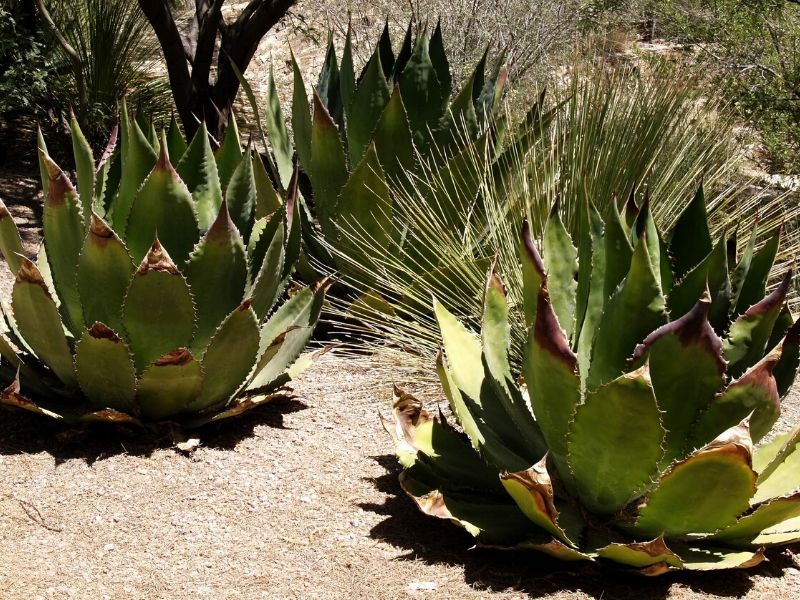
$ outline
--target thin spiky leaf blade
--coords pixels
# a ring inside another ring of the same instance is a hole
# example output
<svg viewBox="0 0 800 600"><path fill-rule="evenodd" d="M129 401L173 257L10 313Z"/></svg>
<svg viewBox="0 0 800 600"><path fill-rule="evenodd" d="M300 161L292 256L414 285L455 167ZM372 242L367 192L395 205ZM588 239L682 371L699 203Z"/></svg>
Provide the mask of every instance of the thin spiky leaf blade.
<svg viewBox="0 0 800 600"><path fill-rule="evenodd" d="M614 513L643 492L650 483L664 454L662 444L665 434L659 410L647 370L643 368L623 375L587 394L583 404L576 407L574 419L568 430L568 461L581 502L591 511L603 514Z"/></svg>
<svg viewBox="0 0 800 600"><path fill-rule="evenodd" d="M199 238L201 229L193 207L194 203L191 193L169 161L166 152L162 152L157 163L137 194L132 206L126 228L126 240L131 256L136 264L140 263L146 256L156 236L176 263L183 266L188 259L190 253ZM189 157L192 153L191 148L185 156Z"/></svg>
<svg viewBox="0 0 800 600"><path fill-rule="evenodd" d="M225 195L231 218L246 244L249 239L253 225L257 199L257 194L252 162L250 145L233 173Z"/></svg>
<svg viewBox="0 0 800 600"><path fill-rule="evenodd" d="M247 263L244 244L227 210L227 203L223 202L217 219L191 254L185 272L195 305L197 318L197 329L191 346L194 353L200 357L209 340L225 317L242 302L247 281Z"/></svg>
<svg viewBox="0 0 800 600"><path fill-rule="evenodd" d="M122 317L127 340L133 353L136 366L139 372L161 356L178 348L188 347L192 340L195 327L195 310L188 284L162 246L156 240L132 279L125 298Z"/></svg>
<svg viewBox="0 0 800 600"><path fill-rule="evenodd" d="M84 236L84 227L80 202L77 193L68 178L50 158L46 156L43 159L48 170L49 178L48 195L45 199L43 214L43 243L47 251L53 282L62 307L65 323L73 334L78 334L82 329L83 320L82 311L76 276L76 270Z"/></svg>
<svg viewBox="0 0 800 600"><path fill-rule="evenodd" d="M707 320L710 303L707 297L700 300L691 311L680 318L664 325L649 335L635 350L632 361L635 365L647 361L658 407L662 411L663 424L667 432L665 440L665 452L662 465L666 466L674 459L683 457L691 448L687 448L687 440L697 419L711 404L716 394L724 386L726 365L721 352L722 343ZM740 416L731 425L741 421Z"/></svg>
<svg viewBox="0 0 800 600"><path fill-rule="evenodd" d="M216 152L215 157L220 185L223 191L227 188L235 169L242 161L243 154L241 144L238 127L232 109L228 117L228 122L222 143Z"/></svg>
<svg viewBox="0 0 800 600"><path fill-rule="evenodd" d="M91 224L78 261L77 274L78 287L83 308L84 321L87 327L91 327L95 322L101 322L117 332L123 331L121 309L130 282L135 270L135 266L124 244L112 229L101 219L92 213Z"/></svg>
<svg viewBox="0 0 800 600"><path fill-rule="evenodd" d="M5 203L0 200L0 252L7 263L12 274L16 275L19 270L21 263L21 257L25 255L19 231Z"/></svg>
<svg viewBox="0 0 800 600"><path fill-rule="evenodd" d="M121 142L121 174L118 192L111 205L108 212L108 220L120 230L124 231L135 195L157 161L158 155L151 145L135 120L129 118L126 102L123 98L120 116Z"/></svg>
<svg viewBox="0 0 800 600"><path fill-rule="evenodd" d="M300 162L308 173L312 166L312 119L308 96L299 66L293 53L291 53L291 58L293 74L293 92L291 121L295 147Z"/></svg>
<svg viewBox="0 0 800 600"><path fill-rule="evenodd" d="M646 240L647 234L643 234L635 248L628 273L621 285L607 303L596 336L590 369L587 380L587 388L593 389L616 378L624 369L637 344L644 340L647 335L666 322L666 305L657 276L652 269ZM631 315L636 315L637 319L631 319Z"/></svg>
<svg viewBox="0 0 800 600"><path fill-rule="evenodd" d="M348 110L346 127L349 156L351 164L356 164L360 162L369 144L376 126L392 93L383 74L380 56L376 47L376 51L371 57L364 73L353 93L352 100Z"/></svg>
<svg viewBox="0 0 800 600"><path fill-rule="evenodd" d="M344 151L337 127L318 95L314 92L314 115L311 145L311 163L307 169L314 191L314 200L322 229L326 235L333 232L331 220L336 213L336 202L340 192L347 179L348 173Z"/></svg>
<svg viewBox="0 0 800 600"><path fill-rule="evenodd" d="M373 134L374 143L383 169L389 181L403 182L404 173L412 169L414 165L414 146L406 112L400 92L399 87L396 86L378 121Z"/></svg>
<svg viewBox="0 0 800 600"><path fill-rule="evenodd" d="M201 232L206 231L214 221L222 201L222 192L216 160L210 144L206 126L203 121L198 128L194 137L178 163L176 169L178 175L191 194L197 215L197 220Z"/></svg>
<svg viewBox="0 0 800 600"><path fill-rule="evenodd" d="M241 387L254 365L258 352L260 340L258 322L248 300L238 307L226 317L214 334L202 356L202 366L204 374L204 383L202 391L196 400L188 406L189 410L200 411L225 402Z"/></svg>
<svg viewBox="0 0 800 600"><path fill-rule="evenodd" d="M269 80L267 92L267 105L265 117L265 122L281 185L288 186L293 168L293 149L283 114L271 63L269 74Z"/></svg>
<svg viewBox="0 0 800 600"><path fill-rule="evenodd" d="M72 146L76 169L77 181L83 220L85 227L89 228L90 217L94 198L95 180L95 163L91 147L82 132L76 118L72 115L70 123Z"/></svg>
<svg viewBox="0 0 800 600"><path fill-rule="evenodd" d="M553 309L561 326L564 330L567 338L571 339L575 326L576 297L578 270L578 260L577 250L573 245L571 237L564 226L559 214L558 203L555 203L546 224L543 243L543 249L547 267L548 288Z"/></svg>
<svg viewBox="0 0 800 600"><path fill-rule="evenodd" d="M791 284L791 273L787 273L779 286L759 302L753 305L732 324L723 344L723 352L728 364L728 369L732 376L736 377L760 360L764 355L765 350L775 324L781 311Z"/></svg>
<svg viewBox="0 0 800 600"><path fill-rule="evenodd" d="M78 384L91 405L97 409L110 408L133 415L136 411L135 397L136 393L136 374L130 350L127 345L114 330L97 321L84 333L75 348L75 367Z"/></svg>
<svg viewBox="0 0 800 600"><path fill-rule="evenodd" d="M68 387L73 387L77 384L70 350L58 310L39 271L33 263L27 259L23 259L12 290L11 305L16 325L21 336L41 361L48 366L59 379Z"/></svg>
<svg viewBox="0 0 800 600"><path fill-rule="evenodd" d="M755 488L756 473L751 468L752 444L746 426L737 425L709 444L696 451L686 459L675 464L661 478L657 486L640 509L634 528L637 534L652 536L656 535L675 536L686 534L713 533L736 522L737 517L747 509Z"/></svg>
<svg viewBox="0 0 800 600"><path fill-rule="evenodd" d="M186 412L202 391L204 379L200 363L195 359L190 351L184 348L180 348L158 357L144 369L138 381L136 401L144 418L151 420L164 420Z"/></svg>
<svg viewBox="0 0 800 600"><path fill-rule="evenodd" d="M702 184L697 190L693 198L680 215L670 233L669 252L673 259L675 277L680 279L702 262L712 249L712 242L708 226L708 222L704 192Z"/></svg>

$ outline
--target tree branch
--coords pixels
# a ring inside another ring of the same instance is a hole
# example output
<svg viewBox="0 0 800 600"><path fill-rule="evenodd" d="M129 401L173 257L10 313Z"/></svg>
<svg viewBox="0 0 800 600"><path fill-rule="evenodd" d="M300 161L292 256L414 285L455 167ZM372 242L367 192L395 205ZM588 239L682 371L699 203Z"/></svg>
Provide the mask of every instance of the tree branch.
<svg viewBox="0 0 800 600"><path fill-rule="evenodd" d="M75 71L77 89L80 106L83 106L85 99L85 88L84 84L82 62L78 53L71 45L62 34L53 20L45 5L43 0L36 0L36 5L45 23L51 30L58 43L73 63Z"/></svg>

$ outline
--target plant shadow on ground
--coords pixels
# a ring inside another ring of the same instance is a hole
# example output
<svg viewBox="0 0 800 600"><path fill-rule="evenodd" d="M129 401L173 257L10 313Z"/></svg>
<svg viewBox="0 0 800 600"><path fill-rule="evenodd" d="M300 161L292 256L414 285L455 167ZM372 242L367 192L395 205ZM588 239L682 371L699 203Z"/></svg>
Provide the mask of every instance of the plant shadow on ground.
<svg viewBox="0 0 800 600"><path fill-rule="evenodd" d="M295 398L288 397L275 400L238 416L192 430L182 430L165 426L150 430L129 426L99 423L82 426L68 425L46 417L28 412L2 409L0 413L0 455L47 453L53 457L56 465L72 459L83 459L89 464L120 454L148 458L155 450L175 448L176 453L181 452L175 442L187 438L198 438L203 447L224 450L233 449L242 441L253 436L255 427L262 425L277 429L285 429L284 416L307 408L306 404Z"/></svg>
<svg viewBox="0 0 800 600"><path fill-rule="evenodd" d="M723 577L717 572L675 572L655 578L647 578L590 564L566 563L535 552L511 552L474 548L474 538L464 530L445 520L439 520L423 515L401 489L398 480L400 468L394 455L371 457L388 472L370 480L377 490L389 495L383 504L359 504L362 509L387 517L370 531L371 537L408 551L399 560L423 561L429 564L459 564L463 566L466 583L476 588L499 592L511 589L538 598L557 592L581 592L594 598L635 599L647 598L654 599L668 597L672 584L679 584L695 592L728 597L740 597L754 586L753 576L782 578L785 569L799 567L789 552L779 550L767 551L768 560L753 569L727 571ZM800 550L800 545L794 545L794 551Z"/></svg>

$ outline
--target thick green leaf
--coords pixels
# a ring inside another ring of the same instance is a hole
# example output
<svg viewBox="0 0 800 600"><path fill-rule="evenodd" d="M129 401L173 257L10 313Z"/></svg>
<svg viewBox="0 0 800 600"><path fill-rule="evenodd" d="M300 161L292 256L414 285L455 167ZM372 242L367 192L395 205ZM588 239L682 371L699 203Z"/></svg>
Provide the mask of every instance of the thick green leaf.
<svg viewBox="0 0 800 600"><path fill-rule="evenodd" d="M692 533L713 533L736 522L737 517L747 509L755 488L756 473L751 468L752 447L747 428L740 425L726 432L710 444L698 450L683 461L676 463L661 479L640 510L634 529L640 535L654 536L658 535L675 536Z"/></svg>
<svg viewBox="0 0 800 600"><path fill-rule="evenodd" d="M577 250L573 245L571 237L564 226L559 214L559 202L555 201L546 224L543 243L544 256L546 260L548 288L553 309L560 325L565 332L567 339L571 339L575 326L576 294L577 290L578 262Z"/></svg>
<svg viewBox="0 0 800 600"><path fill-rule="evenodd" d="M436 73L437 79L442 87L442 93L449 99L452 89L452 78L449 63L444 45L440 19L439 19L430 41L430 59Z"/></svg>
<svg viewBox="0 0 800 600"><path fill-rule="evenodd" d="M227 316L214 334L202 357L202 364L204 375L204 383L202 391L198 398L189 405L189 410L200 411L227 401L243 384L255 363L259 347L260 335L256 316L250 307L250 302L246 301Z"/></svg>
<svg viewBox="0 0 800 600"><path fill-rule="evenodd" d="M747 546L751 547L765 547L791 544L800 541L800 517L794 517L766 529L754 537L748 540ZM759 549L759 555L763 560L763 552Z"/></svg>
<svg viewBox="0 0 800 600"><path fill-rule="evenodd" d="M622 564L642 569L655 566L682 568L683 562L666 544L661 536L647 542L637 543L612 543L597 550L597 556ZM645 571L646 575L651 574Z"/></svg>
<svg viewBox="0 0 800 600"><path fill-rule="evenodd" d="M291 121L295 147L299 160L303 167L309 174L312 167L312 121L308 97L301 71L292 52L290 50L293 73L293 93Z"/></svg>
<svg viewBox="0 0 800 600"><path fill-rule="evenodd" d="M587 209L584 205L584 212L588 212L588 222L582 227L581 240L579 246L579 265L591 264L591 269L585 267L579 270L576 324L580 327L577 345L578 365L582 381L586 379L589 370L594 339L603 314L604 296L604 284L606 264L606 257L604 246L604 232L602 218L593 205Z"/></svg>
<svg viewBox="0 0 800 600"><path fill-rule="evenodd" d="M360 162L372 138L373 132L389 100L391 91L384 76L379 52L377 47L366 67L364 74L353 93L353 97L347 113L347 139L350 161L352 165Z"/></svg>
<svg viewBox="0 0 800 600"><path fill-rule="evenodd" d="M669 294L672 284L672 270L668 253L652 217L649 198L646 191L644 201L637 216L632 232L635 238L643 241L647 244L648 254L652 270L655 275L662 293L665 297Z"/></svg>
<svg viewBox="0 0 800 600"><path fill-rule="evenodd" d="M171 117L169 126L167 130L166 137L168 152L170 161L176 164L179 163L188 146L181 131L173 113Z"/></svg>
<svg viewBox="0 0 800 600"><path fill-rule="evenodd" d="M21 259L24 254L20 234L11 214L4 203L0 199L0 252L5 259L12 274L16 276L21 264Z"/></svg>
<svg viewBox="0 0 800 600"><path fill-rule="evenodd" d="M343 122L343 109L340 88L340 76L338 64L332 36L330 36L328 42L325 58L320 73L316 91L334 120L341 125Z"/></svg>
<svg viewBox="0 0 800 600"><path fill-rule="evenodd" d="M276 228L270 227L265 231L266 235L262 235L259 246L265 249L259 270L252 272L254 280L249 292L253 303L253 309L260 323L269 314L284 286L283 266L285 258L284 242L285 238L285 229L280 215L274 215L270 225L275 222Z"/></svg>
<svg viewBox="0 0 800 600"><path fill-rule="evenodd" d="M188 284L157 239L132 279L128 289L123 308L123 323L127 334L126 338L134 355L134 361L139 372L159 357L180 347L188 347L192 340L195 327L195 311Z"/></svg>
<svg viewBox="0 0 800 600"><path fill-rule="evenodd" d="M764 297L767 283L779 247L782 231L782 225L753 256L740 290L735 309L735 314L741 314Z"/></svg>
<svg viewBox="0 0 800 600"><path fill-rule="evenodd" d="M776 381L779 397L783 398L788 394L792 387L800 364L800 318L792 324L792 325L786 333L781 345L781 355L779 360L773 369L773 375Z"/></svg>
<svg viewBox="0 0 800 600"><path fill-rule="evenodd" d="M282 111L280 101L272 67L270 63L269 80L267 94L267 107L265 117L265 121L270 143L277 167L281 185L288 186L293 168L293 150Z"/></svg>
<svg viewBox="0 0 800 600"><path fill-rule="evenodd" d="M307 169L314 191L314 200L322 229L325 234L333 233L331 221L336 212L336 201L348 175L344 151L337 127L316 93L314 93L314 113L313 130L311 144L311 164Z"/></svg>
<svg viewBox="0 0 800 600"><path fill-rule="evenodd" d="M449 94L437 77L436 69L431 61L429 46L429 41L424 35L420 35L417 39L411 56L399 76L399 82L401 91L408 113L409 120L414 139L420 149L428 149L429 130L434 128L436 124L444 114Z"/></svg>
<svg viewBox="0 0 800 600"><path fill-rule="evenodd" d="M608 210L608 216L605 222L605 231L604 238L605 242L606 268L604 280L604 305L608 302L630 269L633 255L633 249L623 226L620 215L614 206Z"/></svg>
<svg viewBox="0 0 800 600"><path fill-rule="evenodd" d="M390 98L379 118L373 134L374 143L383 169L389 181L405 182L404 173L414 167L414 150L412 137L408 122L408 118L398 86L395 87Z"/></svg>
<svg viewBox="0 0 800 600"><path fill-rule="evenodd" d="M734 550L726 548L719 548L703 546L701 547L678 547L677 549L683 562L683 568L690 570L705 571L728 569L741 569L753 567L761 563L764 559L763 550Z"/></svg>
<svg viewBox="0 0 800 600"><path fill-rule="evenodd" d="M712 243L708 225L704 192L701 185L692 199L678 218L670 233L669 252L673 260L675 277L679 280L702 262L712 249Z"/></svg>
<svg viewBox="0 0 800 600"><path fill-rule="evenodd" d="M249 240L253 225L257 199L257 193L251 157L250 145L249 144L243 158L234 171L225 195L230 214L245 243Z"/></svg>
<svg viewBox="0 0 800 600"><path fill-rule="evenodd" d="M212 335L226 316L242 302L247 281L247 261L242 240L228 212L227 203L223 201L218 217L212 226L191 254L186 267L186 276L195 305L197 317L197 328L192 346L193 353L201 355Z"/></svg>
<svg viewBox="0 0 800 600"><path fill-rule="evenodd" d="M662 412L663 425L667 431L664 457L661 466L665 466L677 458L682 458L691 448L687 448L688 437L696 420L711 404L717 392L722 389L725 379L725 363L721 351L722 343L707 320L710 302L707 296L698 301L693 309L680 318L664 325L649 335L636 349L633 356L633 364L647 361L658 407ZM740 421L741 417L734 420L733 425ZM716 433L726 430L727 426Z"/></svg>
<svg viewBox="0 0 800 600"><path fill-rule="evenodd" d="M91 148L83 134L73 113L70 122L72 146L76 169L78 189L84 225L88 228L93 204L95 185L95 163Z"/></svg>
<svg viewBox="0 0 800 600"><path fill-rule="evenodd" d="M190 192L194 202L197 219L201 232L206 231L214 221L222 201L222 191L215 157L211 148L205 123L202 122L176 168L178 175Z"/></svg>
<svg viewBox="0 0 800 600"><path fill-rule="evenodd" d="M532 237L529 223L526 218L523 224L519 254L522 268L523 292L523 310L525 318L525 324L529 328L535 324L540 290L545 279L545 267L540 255L536 249Z"/></svg>
<svg viewBox="0 0 800 600"><path fill-rule="evenodd" d="M348 27L341 61L339 81L341 99L345 114L349 110L356 86L352 50L352 32L351 23L348 23Z"/></svg>
<svg viewBox="0 0 800 600"><path fill-rule="evenodd" d="M100 322L95 322L83 335L75 348L75 367L80 387L92 406L97 409L110 408L133 415L138 411L135 404L136 386L136 377L135 368L129 348L116 332Z"/></svg>
<svg viewBox="0 0 800 600"><path fill-rule="evenodd" d="M636 371L625 374L587 394L584 403L576 408L573 422L569 424L567 445L568 451L568 462L583 504L591 511L606 514L614 513L647 489L657 471L657 467L664 454L662 445L665 435L660 414L647 369L644 367Z"/></svg>
<svg viewBox="0 0 800 600"><path fill-rule="evenodd" d="M712 305L710 309L710 314L721 318L726 326L729 304L730 284L728 280L727 267L726 242L724 235L709 254L705 257L680 280L674 286L669 294L668 301L671 318L675 319L687 313L708 288L711 294Z"/></svg>
<svg viewBox="0 0 800 600"><path fill-rule="evenodd" d="M758 222L756 222L752 229L750 237L744 251L731 276L731 312L735 317L741 293L753 258L756 237L758 232ZM732 248L729 248L729 255L728 260L729 264L735 264L735 235L733 240Z"/></svg>
<svg viewBox="0 0 800 600"><path fill-rule="evenodd" d="M587 388L593 389L618 377L625 367L637 344L643 341L645 337L666 321L665 301L660 289L660 284L652 270L647 243L648 234L644 233L639 240L634 251L629 271L623 283L608 301L597 331L589 374L587 380ZM638 318L632 319L633 314Z"/></svg>
<svg viewBox="0 0 800 600"><path fill-rule="evenodd" d="M186 348L179 348L158 358L143 371L138 383L136 401L140 408L143 417L153 420L164 420L188 411L190 406L198 397L202 390L204 381L203 372L200 364Z"/></svg>
<svg viewBox="0 0 800 600"><path fill-rule="evenodd" d="M40 182L42 186L43 196L46 198L49 194L49 176L47 167L43 159L46 156L50 156L42 133L41 127L37 124L37 158L40 177Z"/></svg>
<svg viewBox="0 0 800 600"><path fill-rule="evenodd" d="M337 250L348 259L338 261L340 269L346 274L354 274L362 284L371 285L372 276L378 269L374 248L383 248L388 251L392 236L392 198L376 151L375 144L371 142L361 162L357 166L342 189L336 204L335 223L337 231Z"/></svg>
<svg viewBox="0 0 800 600"><path fill-rule="evenodd" d="M796 425L793 430L773 437L770 441L760 444L754 449L753 464L753 469L759 473L758 483L759 484L773 472L794 449L800 438L800 425Z"/></svg>
<svg viewBox="0 0 800 600"><path fill-rule="evenodd" d="M41 157L48 170L49 177L48 194L44 201L43 221L44 245L47 250L51 272L55 288L60 301L65 323L73 334L77 335L83 328L82 310L76 276L76 270L84 236L84 227L80 202L76 192L68 178L48 156Z"/></svg>
<svg viewBox="0 0 800 600"><path fill-rule="evenodd" d="M763 502L797 492L800 488L800 478L798 474L800 470L800 428L796 427L793 431L782 438L778 449L770 460L764 460L757 451L756 456L759 460L753 464L761 467L756 491L751 502L754 504Z"/></svg>
<svg viewBox="0 0 800 600"><path fill-rule="evenodd" d="M23 259L12 290L11 308L19 333L38 358L51 369L56 376L68 387L77 386L72 357L58 310L39 271L33 263L27 259Z"/></svg>
<svg viewBox="0 0 800 600"><path fill-rule="evenodd" d="M731 375L735 377L739 375L762 358L776 321L781 311L791 284L791 273L787 273L780 285L761 301L753 305L731 325L728 336L723 342L723 352L728 364L728 369Z"/></svg>
<svg viewBox="0 0 800 600"><path fill-rule="evenodd" d="M470 140L475 138L478 133L478 124L473 99L476 74L474 71L451 104L436 132L437 150L441 152L446 156L450 155Z"/></svg>
<svg viewBox="0 0 800 600"><path fill-rule="evenodd" d="M100 216L104 217L111 203L111 199L116 195L121 175L121 163L120 150L118 143L119 125L115 124L110 133L108 142L97 164L94 182L94 197L92 203L92 210ZM91 221L89 216L86 222Z"/></svg>
<svg viewBox="0 0 800 600"><path fill-rule="evenodd" d="M243 156L238 128L232 109L229 113L228 122L225 132L222 144L215 153L219 182L223 191L227 188L234 171L241 162Z"/></svg>
<svg viewBox="0 0 800 600"><path fill-rule="evenodd" d="M136 121L129 118L126 102L123 98L120 116L121 138L121 175L118 193L109 210L108 219L118 230L124 231L134 199L141 185L147 177L157 160L158 154L152 147Z"/></svg>
<svg viewBox="0 0 800 600"><path fill-rule="evenodd" d="M86 327L90 327L96 322L101 322L117 332L122 332L122 306L130 282L135 270L135 266L124 244L116 234L104 221L92 213L90 228L80 255L77 270L77 279Z"/></svg>
<svg viewBox="0 0 800 600"><path fill-rule="evenodd" d="M259 219L271 214L281 206L282 202L281 198L275 189L267 173L260 155L258 152L254 152L252 158L252 169L256 195L255 206L255 218Z"/></svg>
<svg viewBox="0 0 800 600"><path fill-rule="evenodd" d="M198 228L198 221L194 211L192 196L170 163L165 151L160 153L158 161L136 196L132 206L126 228L126 239L130 253L135 263L141 262L148 252L156 235L178 265L184 265L200 235L200 230L204 231L207 227ZM192 156L191 147L185 155L184 160Z"/></svg>
<svg viewBox="0 0 800 600"><path fill-rule="evenodd" d="M712 539L723 541L734 546L743 545L748 546L752 544L753 540L761 534L763 530L778 526L785 521L800 516L800 493L796 493L791 496L773 499L759 506L751 513L741 518L734 524L727 527L712 537Z"/></svg>

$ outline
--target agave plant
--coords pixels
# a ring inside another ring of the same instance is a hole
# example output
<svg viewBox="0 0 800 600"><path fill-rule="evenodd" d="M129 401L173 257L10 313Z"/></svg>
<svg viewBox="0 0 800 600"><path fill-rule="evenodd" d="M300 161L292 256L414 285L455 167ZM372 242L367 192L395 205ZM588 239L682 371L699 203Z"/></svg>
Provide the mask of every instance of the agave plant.
<svg viewBox="0 0 800 600"><path fill-rule="evenodd" d="M439 303L434 305L444 347L436 363L440 380L461 430L427 413L417 399L396 389L393 423L385 422L403 466L400 485L425 513L461 524L484 545L537 550L564 560L598 561L657 575L673 569L711 569L753 566L763 560L763 548L800 540L800 426L753 449L770 432L797 371L800 348L800 322L793 319L786 304L791 272L764 298L766 279L778 246L778 232L755 253L751 240L735 266L736 246L724 235L712 246L702 193L697 194L665 238L655 227L647 204L613 212L604 222L593 207L583 204L577 252L555 209L544 238L544 262L526 225L522 234L523 310L528 328L518 379L509 364L509 308L501 278L490 269L485 290L481 338L476 337Z"/></svg>
<svg viewBox="0 0 800 600"><path fill-rule="evenodd" d="M402 236L404 225L393 213L394 200L389 183L407 184L410 176L426 188L423 192L429 205L457 225L478 191L478 173L487 161L501 173L504 166L509 166L508 153L530 143L534 126L504 145L505 120L494 118L506 82L506 71L501 58L493 69L487 69L487 52L457 94L453 97L453 81L439 25L430 36L424 31L415 36L410 25L399 51L395 56L387 25L358 79L354 71L351 34L347 35L340 63L331 40L311 103L298 65L293 56L294 84L291 112L292 144L282 112L272 72L269 79L264 144L271 146L275 159L275 179L286 185L290 179L295 153L311 187L305 212L301 212L306 255L322 267L337 268L347 276L356 272L368 278L374 262L374 254L363 252L351 240L354 235L367 238L383 249ZM247 82L239 75L256 115L259 111ZM331 249L341 250L353 260L337 260ZM538 121L538 105L528 116L528 125Z"/></svg>
<svg viewBox="0 0 800 600"><path fill-rule="evenodd" d="M137 422L169 420L192 426L231 416L269 400L288 379L287 371L308 341L321 309L325 284L299 290L276 309L299 253L300 238L295 184L283 205L271 191L259 156L241 148L234 124L215 156L203 125L188 147L174 124L160 139L129 116L124 103L121 112L121 146L116 148L116 131L97 168L86 140L73 119L73 140L78 189L48 155L41 138L39 154L44 176L44 240L36 264L24 256L16 226L4 206L0 207L0 248L15 277L10 306L3 306L5 332L0 336L1 374L7 386L0 396L0 402L69 421L103 420Z"/></svg>

